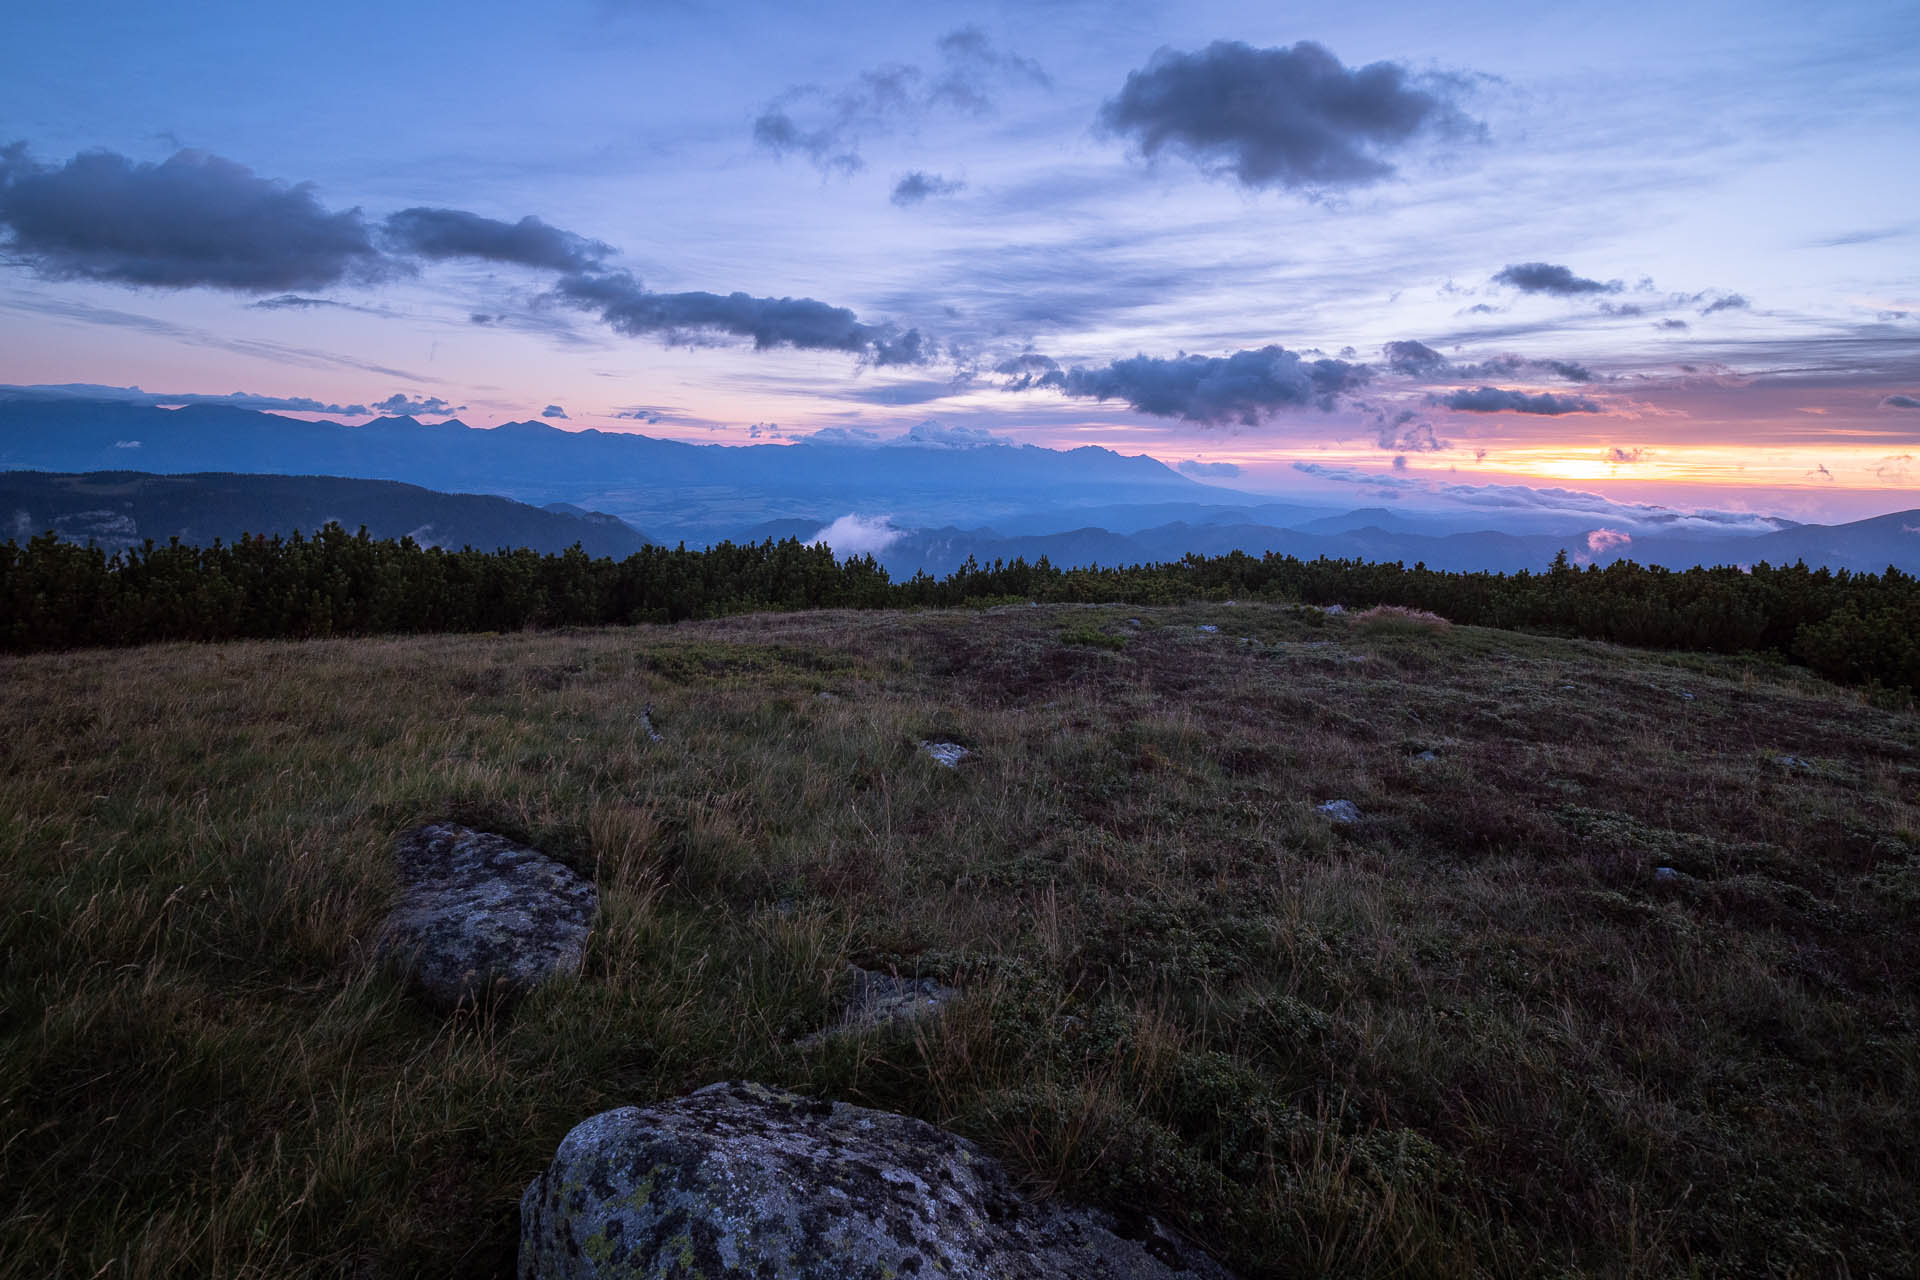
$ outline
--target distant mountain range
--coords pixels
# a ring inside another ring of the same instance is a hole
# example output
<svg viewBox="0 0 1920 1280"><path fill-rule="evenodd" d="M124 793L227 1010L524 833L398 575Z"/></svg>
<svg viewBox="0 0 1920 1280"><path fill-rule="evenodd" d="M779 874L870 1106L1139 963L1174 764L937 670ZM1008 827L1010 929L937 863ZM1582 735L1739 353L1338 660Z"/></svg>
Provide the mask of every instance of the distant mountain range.
<svg viewBox="0 0 1920 1280"><path fill-rule="evenodd" d="M1043 555L1056 566L1122 565L1177 560L1186 554L1277 553L1310 560L1321 557L1426 565L1432 569L1505 572L1544 570L1563 549L1579 564L1607 564L1619 559L1677 569L1701 565L1791 564L1803 560L1811 566L1878 573L1890 565L1920 573L1920 509L1835 526L1801 525L1765 534L1638 538L1594 554L1582 536L1543 534L1519 535L1487 530L1436 535L1385 529L1371 523L1348 529L1344 518L1317 519L1292 528L1255 523L1169 523L1124 535L1098 526L1042 535L1005 536L996 529L910 530L878 552L879 560L896 574L921 570L943 577L971 557L981 563L1022 557L1031 562Z"/></svg>
<svg viewBox="0 0 1920 1280"><path fill-rule="evenodd" d="M929 435L902 448L838 442L736 447L694 445L631 434L564 430L530 421L477 430L456 420L427 424L408 417L380 418L359 427L307 421L226 406L197 405L173 409L74 399L0 399L0 468L79 472L133 468L156 473L223 472L346 476L395 480L447 491L488 491L535 504L563 502L613 514L666 540L700 543L732 536L771 518L813 520L815 529L852 510L910 512L925 523L980 523L1030 510L1244 497L1193 482L1150 457L1127 457L1094 446L1064 451L1002 443L948 447Z"/></svg>
<svg viewBox="0 0 1920 1280"><path fill-rule="evenodd" d="M559 552L578 542L589 555L624 558L648 543L646 536L612 516L573 508L545 510L496 496L442 493L398 482L331 477L216 474L156 475L126 471L67 474L0 472L0 538L21 541L51 529L68 542L94 542L109 552L177 537L184 543L206 545L217 539L231 543L244 534L314 533L331 520L353 533L363 526L378 539L411 536L422 545L482 549L528 547L541 552Z"/></svg>
<svg viewBox="0 0 1920 1280"><path fill-rule="evenodd" d="M637 525L664 543L814 539L841 515L886 515L840 551L871 549L895 575L948 573L966 561L1046 557L1060 567L1146 563L1236 551L1424 564L1448 570L1541 570L1563 549L1580 564L1626 558L1652 565L1794 563L1858 571L1920 570L1920 509L1834 526L1800 525L1775 517L1742 517L1736 528L1655 510L1633 512L1632 538L1616 527L1590 538L1607 517L1323 506L1280 502L1192 481L1155 460L1094 448L1059 450L994 442L926 426L885 445L851 440L743 447L695 445L619 433L565 431L532 421L488 430L390 417L353 428L216 405L169 409L70 398L0 400L0 482L0 536L47 527L107 545L177 535L186 541L318 527L325 520L442 545L521 545L556 551L579 540L592 554L623 555L643 544ZM113 472L22 479L22 468L61 472ZM434 491L475 490L498 498Z"/></svg>

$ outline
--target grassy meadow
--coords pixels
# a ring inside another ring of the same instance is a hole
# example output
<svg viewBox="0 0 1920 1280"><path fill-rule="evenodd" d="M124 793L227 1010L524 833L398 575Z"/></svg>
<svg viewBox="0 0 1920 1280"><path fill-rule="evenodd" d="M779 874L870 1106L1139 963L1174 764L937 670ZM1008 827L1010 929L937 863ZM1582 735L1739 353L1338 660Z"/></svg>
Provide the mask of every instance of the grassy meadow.
<svg viewBox="0 0 1920 1280"><path fill-rule="evenodd" d="M1034 1190L1160 1213L1247 1276L1895 1276L1920 1269L1920 722L1787 668L1284 605L756 615L669 627L84 651L0 659L0 1277L510 1276L520 1196L570 1126L594 1112L740 1077L915 1115L980 1140ZM524 839L596 878L603 905L584 973L506 1008L436 1015L370 963L399 830L442 818ZM964 993L940 1020L795 1047L834 1016L850 964L942 978ZM918 751L922 739L961 742L974 754L950 771ZM1340 798L1362 815L1340 825L1315 807Z"/></svg>

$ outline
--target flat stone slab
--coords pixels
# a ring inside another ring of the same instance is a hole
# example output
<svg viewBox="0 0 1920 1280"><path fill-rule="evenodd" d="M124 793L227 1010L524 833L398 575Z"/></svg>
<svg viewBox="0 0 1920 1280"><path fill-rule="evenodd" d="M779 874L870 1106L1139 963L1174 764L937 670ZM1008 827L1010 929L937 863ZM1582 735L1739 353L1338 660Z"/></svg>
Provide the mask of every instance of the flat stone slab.
<svg viewBox="0 0 1920 1280"><path fill-rule="evenodd" d="M598 903L595 885L546 855L504 837L437 822L403 832L395 845L395 871L403 889L377 946L379 958L400 968L414 986L436 1003L450 1006L496 994L517 995L552 977L578 972Z"/></svg>
<svg viewBox="0 0 1920 1280"><path fill-rule="evenodd" d="M1025 1201L998 1163L966 1140L913 1118L805 1097L749 1083L722 1083L649 1109L626 1107L593 1116L567 1134L549 1168L528 1187L521 1204L520 1280L748 1275L793 1280L931 1280L1232 1280L1219 1265L1145 1216L1132 1224L1098 1210Z"/></svg>

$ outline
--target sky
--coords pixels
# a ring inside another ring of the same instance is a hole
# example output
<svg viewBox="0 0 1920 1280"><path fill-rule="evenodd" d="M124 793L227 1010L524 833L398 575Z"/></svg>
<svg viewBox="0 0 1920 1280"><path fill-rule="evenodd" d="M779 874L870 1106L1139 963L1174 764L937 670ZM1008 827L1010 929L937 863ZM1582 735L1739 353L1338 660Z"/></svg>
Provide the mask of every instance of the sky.
<svg viewBox="0 0 1920 1280"><path fill-rule="evenodd" d="M171 405L198 396L352 422L395 411L486 426L523 419L724 444L889 438L931 420L951 437L1148 453L1208 483L1361 505L1497 486L1572 488L1622 500L1842 521L1920 504L1920 5L1770 3L1349 3L709 4L686 0L160 6L79 0L12 13L0 55L0 385L88 385Z"/></svg>

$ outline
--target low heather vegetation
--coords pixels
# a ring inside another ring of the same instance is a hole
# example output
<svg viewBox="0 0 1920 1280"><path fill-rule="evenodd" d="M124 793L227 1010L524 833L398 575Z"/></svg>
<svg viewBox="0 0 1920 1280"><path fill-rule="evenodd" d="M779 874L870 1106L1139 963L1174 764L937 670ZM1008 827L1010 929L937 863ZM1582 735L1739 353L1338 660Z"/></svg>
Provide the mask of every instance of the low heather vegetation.
<svg viewBox="0 0 1920 1280"><path fill-rule="evenodd" d="M98 650L0 659L0 1189L0 1275L509 1275L520 1192L580 1118L738 1077L917 1116L980 1140L1035 1190L1163 1214L1247 1276L1909 1275L1920 1229L1920 722L1787 667L1492 631L1456 623L1372 625L1291 606L1069 607L736 616L674 627ZM603 910L583 974L501 1009L436 1014L369 961L393 887L394 834L437 818L525 839L595 878ZM836 1017L849 963L957 987L939 1018L799 1045ZM953 770L919 750L930 739L970 749ZM1332 822L1319 806L1349 800L1358 820Z"/></svg>

